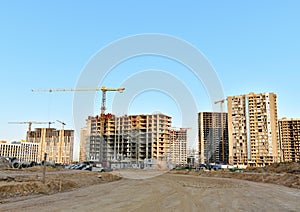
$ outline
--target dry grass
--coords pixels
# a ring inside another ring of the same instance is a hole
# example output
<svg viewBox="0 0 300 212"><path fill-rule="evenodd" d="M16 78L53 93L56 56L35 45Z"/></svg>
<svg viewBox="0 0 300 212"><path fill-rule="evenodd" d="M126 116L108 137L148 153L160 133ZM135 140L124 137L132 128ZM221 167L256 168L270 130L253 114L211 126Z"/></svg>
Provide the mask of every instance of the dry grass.
<svg viewBox="0 0 300 212"><path fill-rule="evenodd" d="M170 171L170 173L174 174L197 175L207 177L212 177L231 178L259 182L276 184L294 188L300 189L300 165L297 163L291 163L289 164L272 164L274 165L258 168L249 168L240 173L231 172L227 170L209 171L211 172L198 171L176 170Z"/></svg>
<svg viewBox="0 0 300 212"><path fill-rule="evenodd" d="M285 163L274 163L274 164L263 167L251 167L246 169L245 172L249 172L266 173L289 173L300 174L300 164L298 163L289 163L283 164Z"/></svg>

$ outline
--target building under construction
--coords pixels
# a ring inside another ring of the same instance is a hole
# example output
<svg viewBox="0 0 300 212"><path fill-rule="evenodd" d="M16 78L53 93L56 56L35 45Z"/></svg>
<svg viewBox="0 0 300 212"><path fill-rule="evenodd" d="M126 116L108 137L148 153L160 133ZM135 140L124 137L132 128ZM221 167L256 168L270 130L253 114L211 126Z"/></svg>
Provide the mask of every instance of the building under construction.
<svg viewBox="0 0 300 212"><path fill-rule="evenodd" d="M227 98L228 104L229 152L229 163L235 165L259 166L263 166L280 161L280 148L278 136L276 93L264 93L258 94L250 93L245 95L233 96Z"/></svg>
<svg viewBox="0 0 300 212"><path fill-rule="evenodd" d="M177 166L183 166L187 164L187 128L182 128L178 129L171 129L170 132L170 161Z"/></svg>
<svg viewBox="0 0 300 212"><path fill-rule="evenodd" d="M47 153L47 161L53 161L56 163L67 164L73 162L73 152L74 134L74 130L57 130L54 128L37 128L33 131L27 132L28 137L27 138L27 142L34 143L39 145L38 151L37 162L42 161L44 157L44 153Z"/></svg>
<svg viewBox="0 0 300 212"><path fill-rule="evenodd" d="M284 118L279 120L279 132L280 140L282 151L282 161L285 162L300 162L300 119L290 119Z"/></svg>
<svg viewBox="0 0 300 212"><path fill-rule="evenodd" d="M86 151L90 148L87 148L87 138L86 140L87 136L87 127L85 127L80 129L80 142L79 157L79 161L84 161L88 160L86 158L87 153Z"/></svg>
<svg viewBox="0 0 300 212"><path fill-rule="evenodd" d="M171 157L170 150L171 138L176 138L171 136L171 117L163 114L147 114L123 116L119 117L112 114L107 114L100 116L88 116L86 129L82 129L82 133L81 138L81 160L101 162L103 166L111 166L114 164L124 164L132 166L133 164L139 167L147 166L151 167L154 163L169 162ZM182 134L182 140L187 138Z"/></svg>
<svg viewBox="0 0 300 212"><path fill-rule="evenodd" d="M203 164L211 163L226 164L228 163L228 157L229 153L228 146L228 126L227 113L219 112L200 112L198 115L199 130L198 134L199 138L198 146L199 144L199 162Z"/></svg>

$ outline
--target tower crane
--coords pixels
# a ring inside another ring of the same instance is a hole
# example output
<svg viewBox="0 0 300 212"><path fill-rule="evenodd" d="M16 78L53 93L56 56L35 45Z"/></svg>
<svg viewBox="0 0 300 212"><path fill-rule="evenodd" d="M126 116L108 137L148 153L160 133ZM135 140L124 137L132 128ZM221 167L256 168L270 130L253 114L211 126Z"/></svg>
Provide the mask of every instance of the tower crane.
<svg viewBox="0 0 300 212"><path fill-rule="evenodd" d="M215 101L214 104L220 104L220 111L222 114L223 110L223 105L226 99L221 99L223 100Z"/></svg>
<svg viewBox="0 0 300 212"><path fill-rule="evenodd" d="M67 89L32 89L32 92L72 92L89 91L102 91L102 100L101 111L101 115L103 115L105 114L106 106L106 92L111 91L117 91L121 93L126 89L124 88L108 88L104 86L100 87L90 88L85 88Z"/></svg>
<svg viewBox="0 0 300 212"><path fill-rule="evenodd" d="M62 130L64 130L64 126L67 124L59 120L55 120L58 122L62 124Z"/></svg>
<svg viewBox="0 0 300 212"><path fill-rule="evenodd" d="M28 124L28 130L27 134L26 141L28 141L28 138L30 134L31 130L32 124L48 124L49 129L51 125L52 124L56 122L42 122L32 121L28 121L26 122L8 122L8 124Z"/></svg>
<svg viewBox="0 0 300 212"><path fill-rule="evenodd" d="M220 112L221 122L222 138L222 162L226 161L225 160L225 145L224 136L223 121L223 105L226 99L222 99L218 101L213 102L215 103L213 104L220 104Z"/></svg>
<svg viewBox="0 0 300 212"><path fill-rule="evenodd" d="M102 102L100 112L100 124L101 122L100 134L102 137L102 142L100 142L101 147L100 148L100 154L103 159L99 158L100 161L105 162L106 160L106 154L107 150L106 143L103 139L104 139L104 124L106 105L106 92L109 92L116 91L120 93L121 93L126 89L124 88L108 88L104 86L101 87L87 88L66 89L32 89L32 92L66 92L70 91L71 92L90 91L102 91ZM102 150L102 155L101 153Z"/></svg>

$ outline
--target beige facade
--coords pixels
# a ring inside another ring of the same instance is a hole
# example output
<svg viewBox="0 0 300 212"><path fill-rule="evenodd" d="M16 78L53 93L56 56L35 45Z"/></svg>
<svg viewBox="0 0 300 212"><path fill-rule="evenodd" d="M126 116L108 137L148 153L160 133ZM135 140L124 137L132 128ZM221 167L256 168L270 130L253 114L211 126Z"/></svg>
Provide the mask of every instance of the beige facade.
<svg viewBox="0 0 300 212"><path fill-rule="evenodd" d="M37 160L38 162L42 161L44 157L44 153L47 153L47 160L52 161L56 163L71 163L73 160L73 152L74 134L74 130L57 130L54 128L37 128L29 133L28 134L28 142L33 143L39 144L39 147Z"/></svg>
<svg viewBox="0 0 300 212"><path fill-rule="evenodd" d="M170 138L171 117L163 114L154 114L152 115L133 115L129 116L133 130L138 132L139 147L138 147L140 154L140 159L144 158L149 159L154 159L162 161L162 160L166 160L169 152L170 142L169 136Z"/></svg>
<svg viewBox="0 0 300 212"><path fill-rule="evenodd" d="M182 128L178 129L171 129L170 132L170 160L173 164L181 166L183 166L187 164L187 129L185 128Z"/></svg>
<svg viewBox="0 0 300 212"><path fill-rule="evenodd" d="M39 145L34 143L22 142L13 142L9 143L5 142L0 142L0 156L13 158L17 158L21 161L28 162L33 162L31 161L37 162Z"/></svg>
<svg viewBox="0 0 300 212"><path fill-rule="evenodd" d="M279 130L280 142L282 150L282 161L285 162L300 162L300 119L288 119L284 118L279 120Z"/></svg>
<svg viewBox="0 0 300 212"><path fill-rule="evenodd" d="M170 144L170 135L171 117L163 114L147 114L124 116L118 117L111 114L106 114L101 117L96 116L94 117L90 116L87 120L87 126L86 137L81 136L81 143L86 141L85 158L89 161L99 161L103 163L120 162L142 163L146 159L152 159L160 161L167 160Z"/></svg>
<svg viewBox="0 0 300 212"><path fill-rule="evenodd" d="M87 161L87 151L86 153L87 147L86 149L87 141L87 128L85 127L80 129L80 145L79 156L79 160L80 162Z"/></svg>
<svg viewBox="0 0 300 212"><path fill-rule="evenodd" d="M251 166L262 166L281 161L280 160L280 150L278 134L276 93L264 93L258 94L250 93L246 95L232 96L227 98L228 102L228 118L229 140L229 164L239 164Z"/></svg>

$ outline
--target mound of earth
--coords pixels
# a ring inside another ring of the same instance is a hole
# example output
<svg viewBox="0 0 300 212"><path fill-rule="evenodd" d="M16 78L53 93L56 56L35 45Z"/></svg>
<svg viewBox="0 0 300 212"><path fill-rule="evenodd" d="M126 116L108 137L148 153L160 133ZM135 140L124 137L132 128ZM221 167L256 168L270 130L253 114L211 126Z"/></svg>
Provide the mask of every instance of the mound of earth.
<svg viewBox="0 0 300 212"><path fill-rule="evenodd" d="M207 171L199 170L201 171L190 170L192 171L186 170L173 170L169 173L178 174L193 175L197 176L210 177L231 178L245 180L252 181L256 182L269 183L286 186L288 187L300 189L300 165L297 163L281 164L273 164L269 166L256 168L248 168L240 172L231 172L228 170Z"/></svg>
<svg viewBox="0 0 300 212"><path fill-rule="evenodd" d="M85 171L72 170L58 169L47 167L45 182L46 184L42 183L43 176L42 175L41 167L37 168L25 169L20 170L12 169L6 169L1 171L0 178L0 199L38 194L52 194L54 193L68 191L72 189L101 183L105 183L121 179L120 177L109 173L101 173Z"/></svg>
<svg viewBox="0 0 300 212"><path fill-rule="evenodd" d="M300 174L300 164L298 163L293 162L291 163L276 163L269 165L268 165L264 167L250 167L245 170L245 172L249 172L266 173L271 173L269 172L276 173L281 173L286 172L284 173Z"/></svg>
<svg viewBox="0 0 300 212"><path fill-rule="evenodd" d="M6 168L10 168L11 167L9 162L6 158L2 157L0 157L0 169Z"/></svg>

